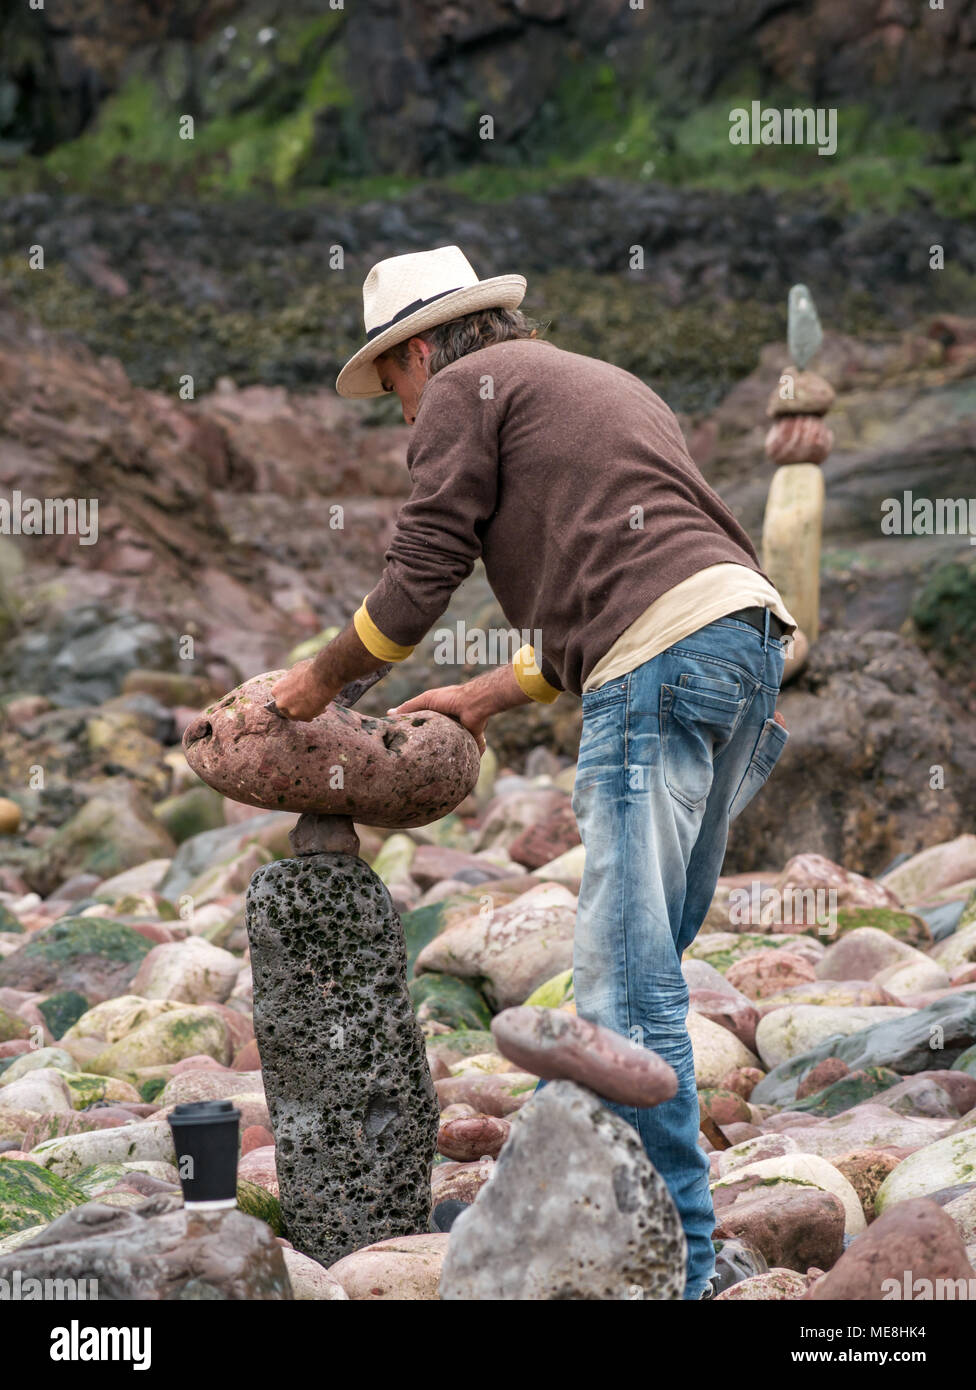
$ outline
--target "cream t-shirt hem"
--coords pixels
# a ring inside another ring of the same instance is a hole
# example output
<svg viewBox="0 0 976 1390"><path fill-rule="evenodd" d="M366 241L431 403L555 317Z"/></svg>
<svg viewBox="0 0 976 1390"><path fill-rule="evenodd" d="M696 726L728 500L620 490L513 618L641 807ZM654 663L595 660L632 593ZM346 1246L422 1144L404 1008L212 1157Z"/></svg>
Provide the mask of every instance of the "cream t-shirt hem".
<svg viewBox="0 0 976 1390"><path fill-rule="evenodd" d="M709 623L743 608L758 606L768 607L783 623L794 629L797 625L774 586L751 568L731 563L720 563L700 570L665 593L647 608L618 638L589 674L583 687L584 693L632 670Z"/></svg>

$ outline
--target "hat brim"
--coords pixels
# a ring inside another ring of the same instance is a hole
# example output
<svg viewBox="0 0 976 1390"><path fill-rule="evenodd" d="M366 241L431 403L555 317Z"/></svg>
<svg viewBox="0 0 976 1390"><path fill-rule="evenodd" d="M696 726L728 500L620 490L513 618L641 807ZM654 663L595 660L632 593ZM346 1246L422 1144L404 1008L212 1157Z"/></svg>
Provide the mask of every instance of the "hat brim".
<svg viewBox="0 0 976 1390"><path fill-rule="evenodd" d="M453 291L396 323L372 339L347 362L337 378L336 389L341 396L356 399L371 398L385 393L374 363L376 358L392 347L424 331L469 313L488 308L516 309L526 294L527 283L524 277L512 274L490 278L475 285Z"/></svg>

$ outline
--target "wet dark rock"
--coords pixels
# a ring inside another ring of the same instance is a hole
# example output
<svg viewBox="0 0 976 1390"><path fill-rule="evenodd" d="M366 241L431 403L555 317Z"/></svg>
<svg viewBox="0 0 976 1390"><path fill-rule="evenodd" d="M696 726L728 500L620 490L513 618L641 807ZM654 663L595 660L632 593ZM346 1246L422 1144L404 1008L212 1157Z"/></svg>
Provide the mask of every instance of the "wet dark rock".
<svg viewBox="0 0 976 1390"><path fill-rule="evenodd" d="M140 666L169 665L177 659L172 637L160 627L132 613L114 613L95 604L84 604L68 609L56 624L27 632L7 643L0 658L0 673L7 688L42 692L57 706L97 705L120 693L126 672Z"/></svg>
<svg viewBox="0 0 976 1390"><path fill-rule="evenodd" d="M296 1249L327 1265L377 1240L426 1230L431 1205L430 1170L435 1148L439 1114L421 1035L407 990L404 936L385 887L362 860L332 853L278 861L257 870L248 889L246 914L254 982L254 1024L273 1129L283 1222Z"/></svg>
<svg viewBox="0 0 976 1390"><path fill-rule="evenodd" d="M794 1101L801 1078L815 1065L831 1056L839 1058L853 1070L882 1066L905 1076L925 1071L950 1069L963 1052L976 1042L976 996L968 993L946 996L909 1015L879 1023L843 1038L831 1038L817 1047L777 1065L757 1086L751 1096L752 1102L787 1107Z"/></svg>

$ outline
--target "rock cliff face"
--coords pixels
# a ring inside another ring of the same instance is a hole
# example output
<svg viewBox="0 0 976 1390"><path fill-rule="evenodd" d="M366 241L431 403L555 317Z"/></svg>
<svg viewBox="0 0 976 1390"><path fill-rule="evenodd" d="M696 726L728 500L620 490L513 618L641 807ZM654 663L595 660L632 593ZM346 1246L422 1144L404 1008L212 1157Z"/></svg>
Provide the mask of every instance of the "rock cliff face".
<svg viewBox="0 0 976 1390"><path fill-rule="evenodd" d="M485 153L478 123L487 96L497 123L493 148L502 161L545 143L564 143L588 121L638 93L679 111L692 109L742 80L756 87L757 97L782 88L824 105L858 102L957 137L976 112L976 4L969 0L938 10L906 0L813 0L717 0L691 5L662 0L548 0L361 0L344 8L329 8L318 0L133 0L121 10L106 0L49 0L42 12L14 6L0 22L0 136L42 150L80 133L103 101L135 71L152 76L179 110L201 115L234 113L266 107L290 111L303 89L312 97L317 134L308 151L312 162L352 169L433 172Z"/></svg>

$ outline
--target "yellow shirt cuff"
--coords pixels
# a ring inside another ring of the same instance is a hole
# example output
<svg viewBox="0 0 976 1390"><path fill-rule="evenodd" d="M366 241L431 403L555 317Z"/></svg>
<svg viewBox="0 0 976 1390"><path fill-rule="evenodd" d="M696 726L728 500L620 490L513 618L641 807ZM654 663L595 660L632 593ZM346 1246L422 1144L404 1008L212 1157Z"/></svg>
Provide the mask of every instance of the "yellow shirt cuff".
<svg viewBox="0 0 976 1390"><path fill-rule="evenodd" d="M513 670L516 680L522 691L534 701L548 704L554 702L562 691L554 687L544 678L536 660L534 649L531 645L524 645L515 655L512 662Z"/></svg>
<svg viewBox="0 0 976 1390"><path fill-rule="evenodd" d="M353 622L355 630L360 640L372 656L380 660L396 662L405 659L413 652L414 647L397 644L383 634L369 615L364 601L354 615Z"/></svg>

